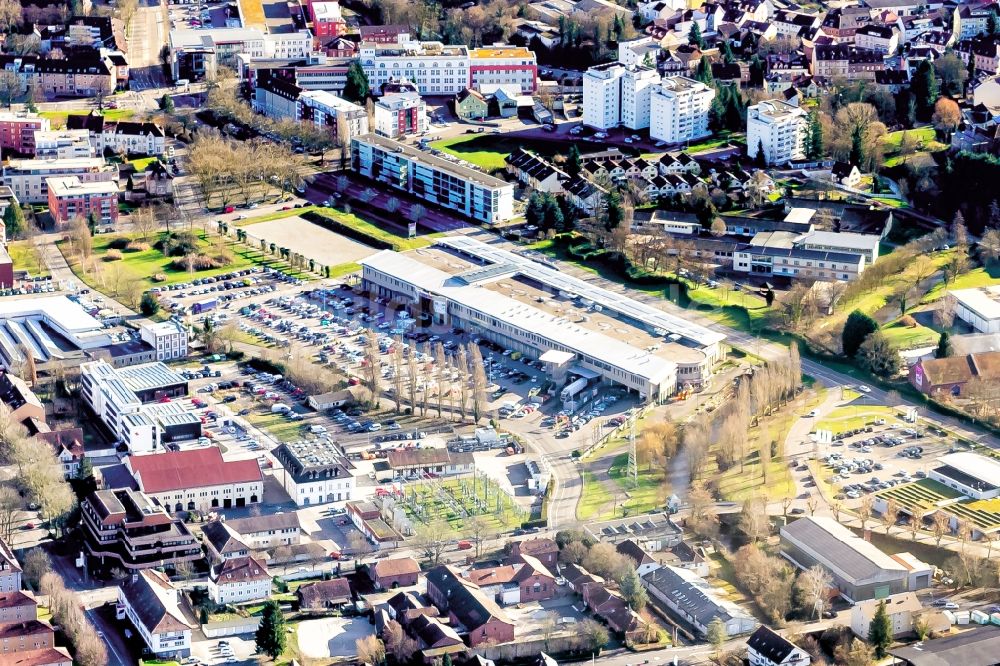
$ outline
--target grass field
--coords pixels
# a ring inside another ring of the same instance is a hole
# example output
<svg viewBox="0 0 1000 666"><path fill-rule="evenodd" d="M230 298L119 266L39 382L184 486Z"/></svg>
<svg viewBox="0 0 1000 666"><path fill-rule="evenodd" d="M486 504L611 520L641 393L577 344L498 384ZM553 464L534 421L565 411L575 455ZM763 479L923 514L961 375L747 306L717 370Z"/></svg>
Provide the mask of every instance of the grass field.
<svg viewBox="0 0 1000 666"><path fill-rule="evenodd" d="M520 508L511 497L501 490L498 485L483 473L468 476L407 484L405 498L400 501L413 522L415 528L422 524L436 528L443 527L450 529L457 536L469 536L473 520L476 516L486 525L486 534L497 535L529 518L528 512Z"/></svg>
<svg viewBox="0 0 1000 666"><path fill-rule="evenodd" d="M921 146L934 141L936 135L935 130L932 126L925 127L908 130L902 130L886 134L882 138L883 148L887 155L898 152L903 138L904 133L906 133Z"/></svg>
<svg viewBox="0 0 1000 666"><path fill-rule="evenodd" d="M303 433L303 426L309 423L308 418L301 421L291 421L280 414L273 414L255 409L245 418L254 426L265 431L280 442L288 442L302 439Z"/></svg>
<svg viewBox="0 0 1000 666"><path fill-rule="evenodd" d="M50 274L47 268L43 262L37 249L31 241L13 241L8 244L7 250L11 259L15 270L26 270L32 276L44 277Z"/></svg>
<svg viewBox="0 0 1000 666"><path fill-rule="evenodd" d="M831 430L834 434L863 427L870 421L881 417L888 421L896 419L896 412L892 407L869 405L862 406L843 406L834 410L823 420L816 424L816 429Z"/></svg>
<svg viewBox="0 0 1000 666"><path fill-rule="evenodd" d="M556 144L551 142L533 142L529 140L507 137L503 135L485 134L473 134L454 137L430 143L431 147L453 155L487 171L491 171L505 168L504 159L518 148L524 148L545 156L553 155Z"/></svg>
<svg viewBox="0 0 1000 666"><path fill-rule="evenodd" d="M581 520L590 520L598 518L614 500L612 493L599 481L593 473L584 471L583 476L583 489L580 501L577 506L577 517Z"/></svg>
<svg viewBox="0 0 1000 666"><path fill-rule="evenodd" d="M142 173L152 163L158 161L158 156L149 156L130 160L128 162L138 173Z"/></svg>
<svg viewBox="0 0 1000 666"><path fill-rule="evenodd" d="M896 349L905 350L933 345L938 341L939 333L933 329L925 326L919 325L912 327L905 326L896 322L882 327L881 331Z"/></svg>
<svg viewBox="0 0 1000 666"><path fill-rule="evenodd" d="M61 128L65 126L69 115L85 115L89 113L88 109L77 111L42 111L38 114L42 117L48 118L53 129ZM105 109L103 113L105 121L112 122L131 119L135 115L135 111L131 109Z"/></svg>
<svg viewBox="0 0 1000 666"><path fill-rule="evenodd" d="M280 210L270 213L258 216L250 217L247 219L235 221L230 226L243 227L284 218L295 216L299 216L306 213L319 210L319 207L312 205L308 205L301 208L293 208L289 210Z"/></svg>
<svg viewBox="0 0 1000 666"><path fill-rule="evenodd" d="M923 297L922 302L927 303L937 300L942 297L950 290L983 287L1000 284L1000 264L992 264L986 267L977 268L960 276L953 282L947 285L940 281Z"/></svg>

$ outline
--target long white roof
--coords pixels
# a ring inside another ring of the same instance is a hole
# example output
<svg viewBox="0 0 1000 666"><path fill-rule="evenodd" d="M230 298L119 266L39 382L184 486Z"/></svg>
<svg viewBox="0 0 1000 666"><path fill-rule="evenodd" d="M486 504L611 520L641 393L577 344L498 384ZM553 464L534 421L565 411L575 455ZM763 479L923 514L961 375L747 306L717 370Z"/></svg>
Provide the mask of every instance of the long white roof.
<svg viewBox="0 0 1000 666"><path fill-rule="evenodd" d="M78 304L61 295L8 300L0 301L0 320L14 319L43 316L70 332L79 334L102 329L102 324L88 313Z"/></svg>
<svg viewBox="0 0 1000 666"><path fill-rule="evenodd" d="M565 274L531 259L506 250L494 247L468 236L449 236L437 240L438 244L475 257L491 264L514 264L519 274L555 290L593 302L603 309L632 319L654 329L661 329L670 334L676 334L687 340L703 346L709 346L725 340L725 335L622 295L593 285L585 281Z"/></svg>
<svg viewBox="0 0 1000 666"><path fill-rule="evenodd" d="M577 353L609 364L624 371L657 383L675 372L677 364L599 332L584 328L564 317L558 317L494 291L478 286L467 285L450 274L422 263L406 255L385 250L359 262L364 266L393 277L424 291L442 296L457 304L552 341Z"/></svg>
<svg viewBox="0 0 1000 666"><path fill-rule="evenodd" d="M939 462L955 469L973 478L986 483L995 487L1000 487L1000 462L992 458L969 452L957 452L944 455L939 458Z"/></svg>

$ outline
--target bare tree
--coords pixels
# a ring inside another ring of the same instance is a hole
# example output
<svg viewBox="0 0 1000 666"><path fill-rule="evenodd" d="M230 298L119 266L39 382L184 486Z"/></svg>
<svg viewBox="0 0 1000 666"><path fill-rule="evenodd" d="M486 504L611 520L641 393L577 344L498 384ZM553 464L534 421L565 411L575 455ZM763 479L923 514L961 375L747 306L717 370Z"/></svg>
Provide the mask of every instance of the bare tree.
<svg viewBox="0 0 1000 666"><path fill-rule="evenodd" d="M0 535L6 543L11 543L14 531L19 523L23 506L23 501L18 492L12 486L0 486Z"/></svg>
<svg viewBox="0 0 1000 666"><path fill-rule="evenodd" d="M829 597L829 592L833 585L832 575L822 566L817 565L804 571L799 575L796 584L805 608L810 610L812 617L819 618L825 609L825 605Z"/></svg>
<svg viewBox="0 0 1000 666"><path fill-rule="evenodd" d="M934 535L936 543L936 546L940 547L941 542L945 534L947 534L950 530L950 517L942 511L938 510L932 515L932 531Z"/></svg>
<svg viewBox="0 0 1000 666"><path fill-rule="evenodd" d="M895 523L897 519L899 511L899 503L892 499L887 499L886 506L884 513L881 515L881 519L885 528L885 533L888 534L890 529Z"/></svg>

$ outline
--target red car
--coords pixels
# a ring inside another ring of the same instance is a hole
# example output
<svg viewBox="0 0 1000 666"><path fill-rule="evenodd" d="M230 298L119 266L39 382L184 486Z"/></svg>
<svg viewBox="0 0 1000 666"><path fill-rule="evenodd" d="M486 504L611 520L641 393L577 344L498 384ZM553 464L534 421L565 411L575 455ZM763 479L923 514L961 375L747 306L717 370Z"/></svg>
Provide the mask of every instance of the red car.
<svg viewBox="0 0 1000 666"><path fill-rule="evenodd" d="M224 208L224 213L233 213L236 209L232 206L228 206Z"/></svg>
<svg viewBox="0 0 1000 666"><path fill-rule="evenodd" d="M292 207L290 206L284 206L280 209L283 211L292 210Z"/></svg>
<svg viewBox="0 0 1000 666"><path fill-rule="evenodd" d="M157 401L160 403L169 403L171 402L171 398L167 396L163 396Z"/></svg>

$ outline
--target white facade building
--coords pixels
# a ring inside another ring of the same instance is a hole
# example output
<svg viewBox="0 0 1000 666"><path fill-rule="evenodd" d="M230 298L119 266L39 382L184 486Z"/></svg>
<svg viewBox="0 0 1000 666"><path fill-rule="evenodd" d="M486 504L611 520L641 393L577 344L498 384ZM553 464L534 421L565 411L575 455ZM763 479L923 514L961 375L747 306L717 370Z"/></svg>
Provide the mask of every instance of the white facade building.
<svg viewBox="0 0 1000 666"><path fill-rule="evenodd" d="M176 321L168 321L167 322L142 324L139 330L141 339L152 346L156 351L156 361L164 361L185 358L188 352L188 338L186 329Z"/></svg>
<svg viewBox="0 0 1000 666"><path fill-rule="evenodd" d="M655 85L661 82L661 77L655 69L641 66L628 67L621 79L621 124L630 129L641 129L649 127L651 111L651 94Z"/></svg>
<svg viewBox="0 0 1000 666"><path fill-rule="evenodd" d="M426 104L418 94L411 92L385 94L374 102L374 118L376 134L393 139L414 134L419 134L426 131L428 127Z"/></svg>
<svg viewBox="0 0 1000 666"><path fill-rule="evenodd" d="M747 108L747 145L749 157L755 158L761 146L768 164L783 164L805 158L806 150L805 144L809 121L807 112L797 106L780 100L775 99L760 102Z"/></svg>
<svg viewBox="0 0 1000 666"><path fill-rule="evenodd" d="M948 305L955 316L970 325L979 333L1000 333L1000 286L990 286L986 287L955 290L948 292Z"/></svg>
<svg viewBox="0 0 1000 666"><path fill-rule="evenodd" d="M119 589L117 604L120 614L130 621L151 653L161 659L183 659L190 655L192 629L181 608L179 593L164 573L151 569L145 569L135 572Z"/></svg>
<svg viewBox="0 0 1000 666"><path fill-rule="evenodd" d="M463 45L445 45L439 42L406 42L401 44L362 43L359 49L359 60L373 92L377 94L383 84L389 81L407 80L416 85L421 95L454 95L470 86L470 57L468 47Z"/></svg>
<svg viewBox="0 0 1000 666"><path fill-rule="evenodd" d="M115 153L146 155L163 155L165 151L165 136L162 128L151 122L134 122L123 121L104 125L100 140L100 150L109 150Z"/></svg>
<svg viewBox="0 0 1000 666"><path fill-rule="evenodd" d="M623 125L631 129L640 129L650 126L650 98L652 90L662 80L655 69L638 65L627 65L616 62L591 67L583 76L583 125L605 130Z"/></svg>
<svg viewBox="0 0 1000 666"><path fill-rule="evenodd" d="M537 63L535 54L525 46L495 45L470 50L470 87L478 90L483 86L515 86L523 94L533 94L537 88Z"/></svg>
<svg viewBox="0 0 1000 666"><path fill-rule="evenodd" d="M90 139L90 132L86 130L65 130L39 131L34 132L35 148L35 158L54 159L93 158L96 154L96 150Z"/></svg>
<svg viewBox="0 0 1000 666"><path fill-rule="evenodd" d="M274 456L285 470L281 477L283 486L297 506L307 506L332 502L348 501L354 499L355 481L353 474L354 466L340 452L336 445L319 440L285 443L274 450Z"/></svg>
<svg viewBox="0 0 1000 666"><path fill-rule="evenodd" d="M352 169L358 174L407 192L422 199L484 223L492 224L508 220L514 216L513 207L514 188L512 184L471 168L461 166L401 143L373 134L353 138L351 146Z"/></svg>
<svg viewBox="0 0 1000 666"><path fill-rule="evenodd" d="M709 135L709 111L716 92L713 88L687 77L678 76L664 78L661 83L653 88L651 96L650 135L651 139L673 144L696 140Z"/></svg>
<svg viewBox="0 0 1000 666"><path fill-rule="evenodd" d="M297 104L297 119L314 124L317 128L330 130L331 135L348 144L353 137L369 133L368 116L365 108L336 96L327 91L316 91L303 91L299 96Z"/></svg>
<svg viewBox="0 0 1000 666"><path fill-rule="evenodd" d="M988 500L1000 496L1000 462L992 458L969 452L958 452L941 456L938 461L941 465L928 471L928 478L935 480L973 499L980 500Z"/></svg>
<svg viewBox="0 0 1000 666"><path fill-rule="evenodd" d="M11 159L3 165L4 183L10 188L21 203L48 203L47 179L69 176L77 176L81 182L119 182L118 169L113 165L106 164L103 158L91 157L87 158L57 159Z"/></svg>
<svg viewBox="0 0 1000 666"><path fill-rule="evenodd" d="M214 569L208 580L208 595L217 605L234 604L265 600L270 596L272 579L267 569L252 556L228 559Z"/></svg>

